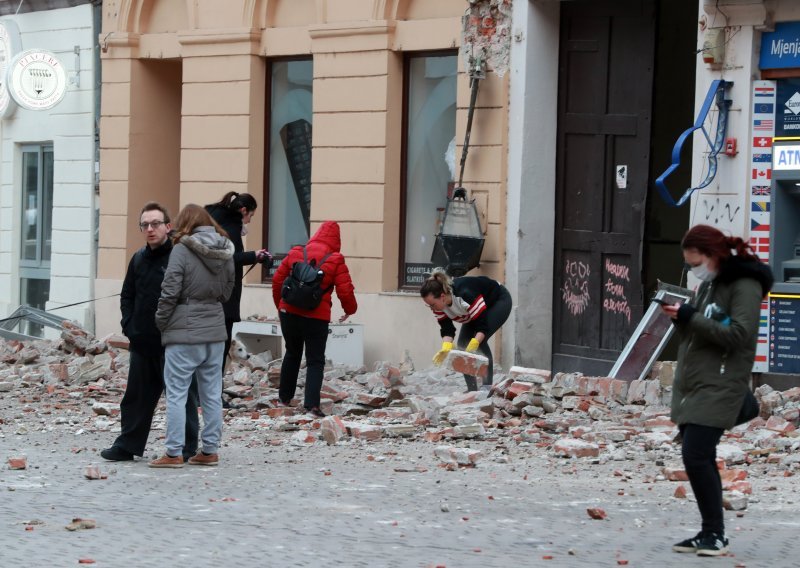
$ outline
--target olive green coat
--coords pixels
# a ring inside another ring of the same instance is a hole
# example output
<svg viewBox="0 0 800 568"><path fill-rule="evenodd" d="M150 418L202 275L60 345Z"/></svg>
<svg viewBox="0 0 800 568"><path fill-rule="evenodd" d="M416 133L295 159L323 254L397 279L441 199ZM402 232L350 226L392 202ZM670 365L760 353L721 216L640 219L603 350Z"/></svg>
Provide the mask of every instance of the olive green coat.
<svg viewBox="0 0 800 568"><path fill-rule="evenodd" d="M697 292L696 311L676 322L680 343L672 396L671 420L678 425L689 423L726 429L733 427L743 403L745 392L749 388L757 341L762 299L772 286L772 276L767 267L760 263L744 261L731 257L724 265L719 275L711 283L703 283ZM714 303L731 319L727 324L704 315L707 306Z"/></svg>

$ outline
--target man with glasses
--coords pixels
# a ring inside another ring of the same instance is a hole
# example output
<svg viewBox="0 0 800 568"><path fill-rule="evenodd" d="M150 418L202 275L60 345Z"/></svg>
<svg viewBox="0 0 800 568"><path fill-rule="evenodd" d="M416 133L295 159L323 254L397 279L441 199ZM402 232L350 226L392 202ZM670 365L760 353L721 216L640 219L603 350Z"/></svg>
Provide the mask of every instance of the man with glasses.
<svg viewBox="0 0 800 568"><path fill-rule="evenodd" d="M161 344L161 335L155 324L155 316L163 278L172 248L172 241L168 238L171 228L169 214L163 206L155 202L148 202L142 209L139 220L139 228L145 237L146 245L136 252L131 258L121 292L122 331L130 340L130 360L127 387L120 406L121 414L121 432L111 447L101 451L101 456L108 461L130 461L136 456L143 455L155 410L164 388L164 349ZM186 419L185 446L183 450L184 461L196 454L199 428L197 409L198 403L196 384L193 380L186 403Z"/></svg>

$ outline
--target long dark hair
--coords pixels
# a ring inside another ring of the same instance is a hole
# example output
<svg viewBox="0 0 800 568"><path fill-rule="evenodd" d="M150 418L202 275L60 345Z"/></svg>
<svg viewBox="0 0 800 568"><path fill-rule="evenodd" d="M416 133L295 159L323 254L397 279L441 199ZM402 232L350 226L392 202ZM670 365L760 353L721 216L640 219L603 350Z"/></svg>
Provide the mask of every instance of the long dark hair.
<svg viewBox="0 0 800 568"><path fill-rule="evenodd" d="M209 207L217 207L239 212L242 207L247 209L250 212L254 211L257 207L257 201L251 194L245 193L238 193L234 191L230 191L223 196L220 201L209 205Z"/></svg>
<svg viewBox="0 0 800 568"><path fill-rule="evenodd" d="M728 236L718 229L708 225L696 225L688 230L681 243L682 250L693 248L712 259L723 260L729 259L733 250L738 258L759 260L759 258L745 241L741 237Z"/></svg>
<svg viewBox="0 0 800 568"><path fill-rule="evenodd" d="M173 243L177 244L184 236L191 235L196 228L202 226L213 226L217 233L227 238L228 234L224 231L205 209L199 205L195 204L187 204L179 213L175 220L175 227L172 236Z"/></svg>
<svg viewBox="0 0 800 568"><path fill-rule="evenodd" d="M424 298L431 294L438 298L443 294L452 294L452 279L443 268L437 267L432 270L430 277L425 280L420 289L420 294L422 298Z"/></svg>

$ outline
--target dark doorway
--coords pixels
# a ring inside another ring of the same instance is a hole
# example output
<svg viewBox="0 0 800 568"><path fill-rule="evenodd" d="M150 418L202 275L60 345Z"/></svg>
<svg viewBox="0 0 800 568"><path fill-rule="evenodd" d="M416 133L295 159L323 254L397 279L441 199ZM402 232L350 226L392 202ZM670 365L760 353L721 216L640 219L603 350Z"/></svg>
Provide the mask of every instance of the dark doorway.
<svg viewBox="0 0 800 568"><path fill-rule="evenodd" d="M646 216L643 257L643 276L645 299L651 298L659 280L673 284L681 284L683 260L680 248L680 240L690 224L690 211L689 202L678 208L668 206L658 194L652 182L670 165L672 148L679 135L694 122L695 88L695 67L697 59L697 0L670 0L660 2L658 8L658 36L653 98L653 116L651 138L651 165L650 188L646 202ZM692 150L690 137L682 151L682 162L686 166L677 169L670 177L670 186L676 199L691 185L691 160ZM673 360L678 356L676 335L659 358L663 360Z"/></svg>
<svg viewBox="0 0 800 568"><path fill-rule="evenodd" d="M658 198L648 189L661 162L666 159L677 134L693 122L691 104L687 113L669 108L670 102L653 91L665 84L693 100L694 59L684 59L660 66L656 64L676 55L669 52L669 44L676 42L675 24L667 17L680 20L695 32L696 1L660 2L653 0L599 0L566 2L561 4L555 255L555 278L553 346L553 370L603 375L609 371L643 313L646 282L657 277L667 280L672 276L644 270L645 261L669 257L675 244L672 219L651 236L647 227L654 217L662 214L660 206L649 207L650 197ZM662 160L652 159L651 150L664 156ZM665 245L654 253L652 241ZM683 221L675 232L682 232L687 224ZM658 122L651 120L654 112L659 112Z"/></svg>

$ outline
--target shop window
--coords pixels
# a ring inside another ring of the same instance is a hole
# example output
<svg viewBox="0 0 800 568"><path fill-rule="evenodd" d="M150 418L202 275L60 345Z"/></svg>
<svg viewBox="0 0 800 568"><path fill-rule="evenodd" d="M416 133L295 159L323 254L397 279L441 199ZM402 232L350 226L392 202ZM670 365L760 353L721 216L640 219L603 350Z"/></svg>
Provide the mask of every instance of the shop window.
<svg viewBox="0 0 800 568"><path fill-rule="evenodd" d="M20 304L43 309L49 298L50 282L50 266L52 239L53 169L53 148L49 145L27 145L22 147L21 228L20 281ZM41 335L41 327L34 324L28 324L28 328L21 332L31 335Z"/></svg>
<svg viewBox="0 0 800 568"><path fill-rule="evenodd" d="M313 64L310 59L298 60L275 60L270 63L268 93L268 134L267 183L265 199L267 210L265 228L267 247L279 258L295 245L306 243L310 235L312 120Z"/></svg>
<svg viewBox="0 0 800 568"><path fill-rule="evenodd" d="M404 134L402 176L402 222L400 287L418 287L432 267L430 260L435 238L442 220L448 196L452 193L455 165L455 149L457 54L453 52L420 55L408 55L405 62L404 81Z"/></svg>

